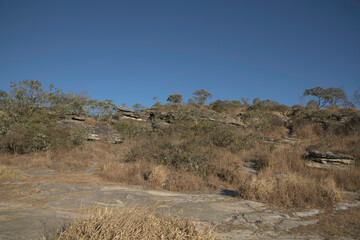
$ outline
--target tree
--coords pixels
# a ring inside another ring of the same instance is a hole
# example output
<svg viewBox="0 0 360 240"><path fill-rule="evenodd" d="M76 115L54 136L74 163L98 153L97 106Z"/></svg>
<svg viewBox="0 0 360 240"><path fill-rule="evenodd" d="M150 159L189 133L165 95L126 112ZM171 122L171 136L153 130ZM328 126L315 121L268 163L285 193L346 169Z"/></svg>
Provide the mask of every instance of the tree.
<svg viewBox="0 0 360 240"><path fill-rule="evenodd" d="M321 87L317 87L310 89L306 89L304 93L304 96L308 96L310 95L318 98L317 103L317 108L319 109L325 106L326 104L330 104L330 106L335 107L341 102L346 103L347 101L347 96L343 89L339 88L335 88L333 87L325 89Z"/></svg>
<svg viewBox="0 0 360 240"><path fill-rule="evenodd" d="M170 94L167 100L168 102L177 103L181 103L183 98L183 96L179 94L172 94L171 96Z"/></svg>
<svg viewBox="0 0 360 240"><path fill-rule="evenodd" d="M194 106L198 104L197 103L193 98L189 98L187 104L190 105Z"/></svg>
<svg viewBox="0 0 360 240"><path fill-rule="evenodd" d="M212 94L203 89L199 90L198 90L193 93L193 96L196 101L197 101L197 103L202 105L205 104L205 103L208 99L212 98Z"/></svg>
<svg viewBox="0 0 360 240"><path fill-rule="evenodd" d="M247 107L251 104L249 104L250 99L249 98L241 97L241 100L244 106Z"/></svg>
<svg viewBox="0 0 360 240"><path fill-rule="evenodd" d="M347 101L347 96L343 89L339 88L336 88L332 87L325 90L326 97L325 95L325 99L326 98L328 103L333 107L336 107L338 103L343 102L341 103L346 103Z"/></svg>
<svg viewBox="0 0 360 240"><path fill-rule="evenodd" d="M312 109L316 108L316 110L319 106L318 107L318 102L315 100L313 99L309 101L308 102L306 106L308 108Z"/></svg>
<svg viewBox="0 0 360 240"><path fill-rule="evenodd" d="M259 98L255 98L254 100L253 98L252 105L257 105L261 103L261 100Z"/></svg>
<svg viewBox="0 0 360 240"><path fill-rule="evenodd" d="M305 96L309 96L310 95L318 98L318 102L317 107L319 109L324 106L327 102L325 96L326 95L325 92L324 88L320 87L316 87L311 89L306 89L303 95Z"/></svg>
<svg viewBox="0 0 360 240"><path fill-rule="evenodd" d="M353 103L356 105L360 105L360 88L358 89L354 92L353 100Z"/></svg>

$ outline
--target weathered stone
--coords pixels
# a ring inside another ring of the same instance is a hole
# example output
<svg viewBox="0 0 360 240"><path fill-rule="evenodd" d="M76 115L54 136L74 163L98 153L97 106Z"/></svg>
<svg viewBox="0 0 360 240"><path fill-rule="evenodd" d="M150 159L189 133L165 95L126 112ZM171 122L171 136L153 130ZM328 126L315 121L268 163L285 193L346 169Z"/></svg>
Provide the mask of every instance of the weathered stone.
<svg viewBox="0 0 360 240"><path fill-rule="evenodd" d="M85 121L86 119L86 117L84 116L74 116L73 115L72 120L81 121Z"/></svg>
<svg viewBox="0 0 360 240"><path fill-rule="evenodd" d="M88 141L96 141L100 140L99 136L96 134L90 134L87 138Z"/></svg>
<svg viewBox="0 0 360 240"><path fill-rule="evenodd" d="M276 222L280 221L283 217L277 213L267 213L262 212L258 213L252 213L244 214L243 218L249 223L264 224L273 224Z"/></svg>
<svg viewBox="0 0 360 240"><path fill-rule="evenodd" d="M290 219L283 219L285 220L281 220L277 225L276 223L276 227L277 229L286 230L290 230L299 226L304 226L312 224L315 224L319 221L315 219L313 220L309 220L305 221Z"/></svg>
<svg viewBox="0 0 360 240"><path fill-rule="evenodd" d="M317 236L302 236L298 229L296 233L288 230L298 227L317 223L316 215L321 212L328 213L322 210L312 209L289 213L289 209L285 210L254 201L246 201L218 194L188 194L159 190L147 190L139 186L128 186L114 185L96 180L81 182L78 178L84 174L91 174L100 166L99 162L95 162L91 167L78 173L58 174L48 178L40 177L36 183L36 176L32 176L31 180L24 184L14 185L9 184L1 185L2 194L6 195L9 188L16 189L21 195L10 200L0 201L0 239L38 239L42 236L52 236L54 227L59 227L61 223L70 221L75 218L87 216L76 213L83 209L98 207L123 208L155 206L155 214L170 214L194 220L204 225L221 226L213 231L221 239L322 239ZM334 207L334 211L343 210L360 205L359 201L339 204ZM71 176L76 179L77 185L72 181ZM91 178L91 175L86 175L84 179Z"/></svg>
<svg viewBox="0 0 360 240"><path fill-rule="evenodd" d="M241 171L245 171L243 172L253 175L257 174L258 170L258 163L259 162L255 161L247 160L249 161L244 161L243 166L243 168L241 168Z"/></svg>
<svg viewBox="0 0 360 240"><path fill-rule="evenodd" d="M91 141L104 140L109 142L112 143L117 144L122 143L124 139L122 135L117 131L112 128L109 124L97 122L93 124L92 123L84 122L77 122L69 120L62 120L58 122L60 126L64 127L65 128L70 128L70 129L81 126L87 129L88 133L87 141Z"/></svg>
<svg viewBox="0 0 360 240"><path fill-rule="evenodd" d="M118 107L120 106L116 107L117 111L123 116L121 117L125 117L135 119L140 119L141 117L141 115L133 110L128 108L122 107Z"/></svg>
<svg viewBox="0 0 360 240"><path fill-rule="evenodd" d="M325 163L336 164L345 164L347 165L354 164L354 160L348 159L337 159L321 158L309 158L312 160L316 162L322 163L327 164Z"/></svg>
<svg viewBox="0 0 360 240"><path fill-rule="evenodd" d="M312 209L312 210L300 212L296 212L295 211L294 216L299 217L311 217L316 215L320 213L320 210L316 209Z"/></svg>
<svg viewBox="0 0 360 240"><path fill-rule="evenodd" d="M308 149L308 154L307 159L310 160L306 163L308 167L323 168L331 168L337 166L344 166L351 165L355 163L355 159L353 156L339 153L335 153L328 151L324 151L314 150L310 149L309 151Z"/></svg>
<svg viewBox="0 0 360 240"><path fill-rule="evenodd" d="M318 158L331 159L344 159L355 160L355 158L353 156L339 153L335 153L328 151L322 151L309 149L308 152L310 157Z"/></svg>

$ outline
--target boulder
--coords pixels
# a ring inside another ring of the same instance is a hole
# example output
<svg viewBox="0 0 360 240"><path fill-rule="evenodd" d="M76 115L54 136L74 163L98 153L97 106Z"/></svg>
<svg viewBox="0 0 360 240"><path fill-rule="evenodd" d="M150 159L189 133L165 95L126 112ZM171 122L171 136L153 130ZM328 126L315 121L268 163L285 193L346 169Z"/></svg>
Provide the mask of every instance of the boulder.
<svg viewBox="0 0 360 240"><path fill-rule="evenodd" d="M88 141L95 141L100 140L99 136L96 134L92 134L94 133L90 134L89 135L87 138Z"/></svg>

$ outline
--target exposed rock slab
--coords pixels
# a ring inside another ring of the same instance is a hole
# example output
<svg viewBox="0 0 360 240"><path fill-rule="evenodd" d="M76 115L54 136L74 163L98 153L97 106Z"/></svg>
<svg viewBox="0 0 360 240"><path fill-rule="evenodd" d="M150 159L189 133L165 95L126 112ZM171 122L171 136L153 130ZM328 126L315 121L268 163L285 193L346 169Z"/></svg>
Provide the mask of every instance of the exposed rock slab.
<svg viewBox="0 0 360 240"><path fill-rule="evenodd" d="M63 222L67 222L77 217L86 216L79 213L79 210L91 208L95 206L121 208L136 207L157 206L156 213L161 214L171 214L191 219L206 225L221 226L233 226L229 228L217 231L219 239L321 239L316 236L306 237L292 234L291 230L299 226L304 226L317 223L316 215L322 211L315 209L295 212L291 214L283 212L279 209L258 202L241 200L219 194L186 194L160 190L145 190L141 187L133 186L105 185L95 185L73 184L53 181L55 182L40 182L29 185L17 185L19 192L27 192L32 194L15 199L11 202L0 202L0 239L37 239L54 233L54 229L60 226ZM336 210L340 210L358 205L345 204L337 206Z"/></svg>
<svg viewBox="0 0 360 240"><path fill-rule="evenodd" d="M328 151L324 151L314 150L310 149L309 151L308 149L308 154L307 159L310 161L306 164L311 167L322 168L330 168L336 166L346 166L355 164L355 159L353 156L339 153L335 153Z"/></svg>
<svg viewBox="0 0 360 240"><path fill-rule="evenodd" d="M318 158L331 159L344 159L355 160L355 158L353 156L339 153L335 153L328 151L322 151L309 149L308 152L310 157Z"/></svg>

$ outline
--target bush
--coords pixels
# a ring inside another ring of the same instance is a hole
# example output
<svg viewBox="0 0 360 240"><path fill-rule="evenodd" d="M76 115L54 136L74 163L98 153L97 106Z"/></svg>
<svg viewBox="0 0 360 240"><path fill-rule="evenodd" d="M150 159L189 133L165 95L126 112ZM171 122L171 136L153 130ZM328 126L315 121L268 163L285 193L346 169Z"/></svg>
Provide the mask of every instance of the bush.
<svg viewBox="0 0 360 240"><path fill-rule="evenodd" d="M224 100L226 101L216 100L218 101L213 102L209 105L211 109L220 113L228 113L233 111L242 107L242 105L240 101L234 101Z"/></svg>
<svg viewBox="0 0 360 240"><path fill-rule="evenodd" d="M146 122L141 122L137 121L124 119L125 120L121 120L115 124L115 128L120 132L125 135L132 137L138 137L144 135L148 135L151 131L152 129L150 124Z"/></svg>
<svg viewBox="0 0 360 240"><path fill-rule="evenodd" d="M89 134L87 129L85 127L79 126L80 127L76 127L72 129L71 128L70 134L70 138L73 145L80 146L84 146L84 145L87 140L88 134Z"/></svg>

